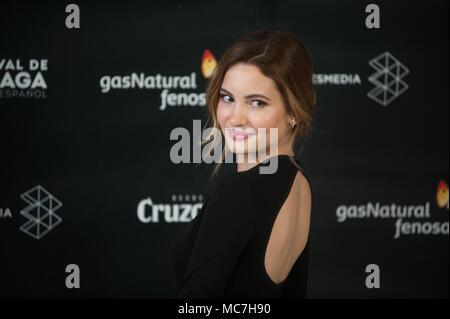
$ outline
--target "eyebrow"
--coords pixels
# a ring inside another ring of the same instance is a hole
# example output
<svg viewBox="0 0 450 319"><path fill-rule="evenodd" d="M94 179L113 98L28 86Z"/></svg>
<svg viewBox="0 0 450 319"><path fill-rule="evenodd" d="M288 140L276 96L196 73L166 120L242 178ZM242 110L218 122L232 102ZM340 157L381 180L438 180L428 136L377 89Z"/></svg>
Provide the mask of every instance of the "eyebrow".
<svg viewBox="0 0 450 319"><path fill-rule="evenodd" d="M253 94L245 96L246 99L252 98L261 97L270 101L271 100L267 97L261 94ZM223 91L232 96L232 93L227 90L223 88L219 89L222 91Z"/></svg>

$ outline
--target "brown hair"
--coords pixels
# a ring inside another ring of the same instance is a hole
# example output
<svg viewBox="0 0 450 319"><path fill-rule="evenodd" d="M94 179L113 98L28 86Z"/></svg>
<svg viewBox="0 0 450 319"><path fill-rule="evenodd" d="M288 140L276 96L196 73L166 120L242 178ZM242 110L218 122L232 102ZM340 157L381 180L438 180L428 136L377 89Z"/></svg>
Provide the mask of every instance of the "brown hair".
<svg viewBox="0 0 450 319"><path fill-rule="evenodd" d="M207 123L213 118L213 127L220 130L216 112L222 83L228 69L234 65L240 63L250 64L258 67L263 74L274 81L281 95L288 114L293 114L297 124L292 131L295 137L294 144L299 140L304 140L308 135L312 127L313 112L316 102L316 92L312 82L312 65L310 57L302 42L293 34L281 31L257 30L244 35L232 44L225 52L211 75L208 79L206 93L206 103L209 114ZM212 174L216 174L225 156L226 142L222 151L222 161L217 164ZM206 140L201 141L201 145L211 141L213 137L211 133ZM215 140L210 151L217 145Z"/></svg>

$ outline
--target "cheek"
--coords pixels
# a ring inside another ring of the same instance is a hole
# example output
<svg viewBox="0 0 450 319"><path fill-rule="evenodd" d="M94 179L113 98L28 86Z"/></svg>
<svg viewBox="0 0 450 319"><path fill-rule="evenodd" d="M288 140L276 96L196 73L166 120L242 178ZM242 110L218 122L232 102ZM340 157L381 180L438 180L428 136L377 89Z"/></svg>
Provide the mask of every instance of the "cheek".
<svg viewBox="0 0 450 319"><path fill-rule="evenodd" d="M282 138L286 134L286 130L283 126L283 120L284 118L282 112L276 112L271 110L266 112L262 112L255 116L252 123L255 128L265 128L265 135L266 141L271 140L270 133L271 135L271 128L275 128L277 132L277 137L278 139ZM262 136L259 137L262 138ZM272 137L273 138L276 136Z"/></svg>
<svg viewBox="0 0 450 319"><path fill-rule="evenodd" d="M257 127L262 128L266 128L267 132L269 132L270 128L274 128L278 127L280 123L276 113L275 113L271 111L267 111L265 112L260 112L255 116L253 118L252 123Z"/></svg>
<svg viewBox="0 0 450 319"><path fill-rule="evenodd" d="M226 114L225 114L223 106L221 106L221 103L219 103L216 110L217 119L221 127L226 118Z"/></svg>

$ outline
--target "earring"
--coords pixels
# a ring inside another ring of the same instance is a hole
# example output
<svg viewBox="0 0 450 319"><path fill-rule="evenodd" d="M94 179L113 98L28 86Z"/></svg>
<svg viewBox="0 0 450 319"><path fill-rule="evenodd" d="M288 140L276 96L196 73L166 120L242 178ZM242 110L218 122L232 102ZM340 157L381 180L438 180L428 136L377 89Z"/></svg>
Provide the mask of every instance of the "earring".
<svg viewBox="0 0 450 319"><path fill-rule="evenodd" d="M296 124L295 119L294 117L291 124L291 128L294 128Z"/></svg>

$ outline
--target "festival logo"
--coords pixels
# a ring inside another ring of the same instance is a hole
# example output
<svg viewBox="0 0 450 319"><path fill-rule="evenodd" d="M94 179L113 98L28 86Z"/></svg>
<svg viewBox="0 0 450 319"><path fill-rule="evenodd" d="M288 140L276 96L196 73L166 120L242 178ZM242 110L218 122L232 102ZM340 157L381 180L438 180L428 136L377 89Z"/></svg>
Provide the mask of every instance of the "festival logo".
<svg viewBox="0 0 450 319"><path fill-rule="evenodd" d="M43 99L47 98L47 84L44 75L47 70L48 72L48 59L10 59L0 58L0 99L6 99L15 98L20 99L24 98L33 99Z"/></svg>

